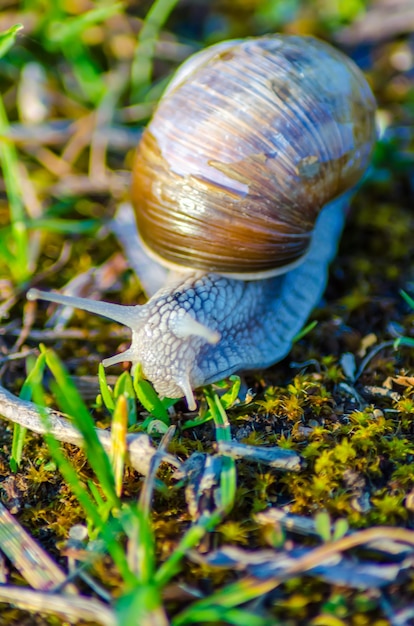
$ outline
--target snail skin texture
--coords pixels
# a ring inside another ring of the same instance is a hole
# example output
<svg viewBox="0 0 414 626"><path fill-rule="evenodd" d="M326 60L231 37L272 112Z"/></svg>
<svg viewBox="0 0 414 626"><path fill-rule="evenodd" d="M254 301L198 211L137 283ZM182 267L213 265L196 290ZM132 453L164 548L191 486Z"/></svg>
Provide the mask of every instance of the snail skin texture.
<svg viewBox="0 0 414 626"><path fill-rule="evenodd" d="M144 376L151 381L161 396L186 397L190 410L195 408L193 389L241 370L264 368L283 358L324 290L329 263L334 256L353 189L367 168L375 139L375 101L364 76L350 59L325 43L310 37L270 35L259 38L224 42L204 50L187 60L174 76L138 146L133 173L132 197L142 244L151 257L174 271L173 277L143 306L122 306L30 290L28 297L70 305L108 317L132 329L132 346L125 352L103 361L104 366L126 361L141 365Z"/></svg>

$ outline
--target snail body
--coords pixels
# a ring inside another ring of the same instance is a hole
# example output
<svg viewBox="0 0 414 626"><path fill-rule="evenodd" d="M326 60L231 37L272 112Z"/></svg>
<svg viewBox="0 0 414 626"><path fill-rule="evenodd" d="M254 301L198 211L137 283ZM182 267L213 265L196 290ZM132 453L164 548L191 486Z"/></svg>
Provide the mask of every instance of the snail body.
<svg viewBox="0 0 414 626"><path fill-rule="evenodd" d="M104 366L127 360L141 364L143 373L163 396L186 398L190 408L195 408L193 389L239 370L266 367L287 355L294 337L323 293L329 264L335 253L350 195L367 167L375 138L374 119L375 101L365 79L351 60L326 44L310 37L271 35L262 38L221 43L191 57L172 80L140 142L134 165L132 195L140 237L151 256L176 272L174 281L162 288L143 306L127 307L31 290L28 295L74 306L114 319L132 329L132 346L124 353L103 361Z"/></svg>

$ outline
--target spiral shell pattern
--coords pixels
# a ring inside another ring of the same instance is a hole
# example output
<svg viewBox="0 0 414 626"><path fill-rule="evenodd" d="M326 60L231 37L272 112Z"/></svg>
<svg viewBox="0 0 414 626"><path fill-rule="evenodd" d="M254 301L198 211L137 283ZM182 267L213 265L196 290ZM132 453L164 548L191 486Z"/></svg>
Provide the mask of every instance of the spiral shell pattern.
<svg viewBox="0 0 414 626"><path fill-rule="evenodd" d="M358 182L368 165L375 139L375 101L366 79L353 61L329 45L312 37L269 35L264 37L217 44L193 56L178 70L141 139L134 164L132 195L140 234L149 250L166 265L187 267L252 278L284 272L301 261L308 250L316 218L322 207Z"/></svg>

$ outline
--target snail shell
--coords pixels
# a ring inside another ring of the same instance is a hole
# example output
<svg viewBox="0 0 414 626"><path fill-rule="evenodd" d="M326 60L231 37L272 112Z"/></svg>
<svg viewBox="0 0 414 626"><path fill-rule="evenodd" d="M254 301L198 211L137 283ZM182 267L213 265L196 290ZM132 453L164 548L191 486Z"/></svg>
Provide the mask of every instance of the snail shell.
<svg viewBox="0 0 414 626"><path fill-rule="evenodd" d="M176 74L140 142L134 166L132 195L140 234L150 254L168 266L187 272L161 289L144 305L129 307L31 290L27 297L75 306L120 322L133 330L130 349L103 361L105 366L128 360L141 365L143 373L162 396L186 397L190 409L196 408L192 390L242 369L264 368L286 356L295 337L323 292L329 264L335 253L352 189L367 168L375 137L374 123L375 101L362 74L350 59L326 44L310 37L271 35L262 38L221 43L189 59Z"/></svg>
<svg viewBox="0 0 414 626"><path fill-rule="evenodd" d="M190 58L178 72L167 90L141 140L134 165L132 194L140 236L151 253L169 267L188 267L253 278L284 272L299 262L307 252L317 215L324 205L355 184L366 169L375 137L374 117L375 100L363 75L350 59L327 44L311 37L269 35L261 38L220 43Z"/></svg>

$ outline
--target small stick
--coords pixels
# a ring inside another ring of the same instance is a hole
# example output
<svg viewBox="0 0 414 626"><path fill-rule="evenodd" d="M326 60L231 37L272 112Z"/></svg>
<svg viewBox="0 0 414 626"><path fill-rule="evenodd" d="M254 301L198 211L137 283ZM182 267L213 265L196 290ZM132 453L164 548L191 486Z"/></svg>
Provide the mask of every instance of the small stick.
<svg viewBox="0 0 414 626"><path fill-rule="evenodd" d="M166 450L175 433L176 427L174 426L170 426L162 438L156 454L152 457L149 471L142 487L139 499L139 503L145 513L150 517L151 511L150 507L155 485L156 474L166 452Z"/></svg>
<svg viewBox="0 0 414 626"><path fill-rule="evenodd" d="M281 508L272 507L259 513L254 516L255 521L262 525L271 525L280 526L290 532L308 537L321 538L314 519L307 517L293 514ZM404 554L413 552L413 547L407 547L407 544L399 543L393 539L388 540L386 536L379 539L371 540L368 544L369 549L378 551L389 556ZM345 536L353 535L357 532L349 528ZM335 525L331 523L330 528L332 534L334 532Z"/></svg>
<svg viewBox="0 0 414 626"><path fill-rule="evenodd" d="M83 437L73 424L62 414L50 408L42 408L31 402L25 401L17 397L0 385L0 415L9 420L39 434L44 434L48 431L41 416L41 411L46 417L50 426L50 433L59 441L72 444L79 447L83 447ZM130 465L144 476L149 472L151 459L157 451L152 445L149 436L143 433L134 433L127 436L127 445ZM111 446L111 437L108 431L96 428L101 444L109 454ZM176 467L180 465L179 461L171 455L166 454L163 459Z"/></svg>
<svg viewBox="0 0 414 626"><path fill-rule="evenodd" d="M80 620L85 621L92 621L107 626L117 626L119 623L113 611L101 601L83 596L66 596L62 594L52 594L45 592L35 591L16 586L0 585L0 602L11 604L16 607L27 611L31 611L34 614L42 613L56 616L56 614L63 616L64 619L73 623Z"/></svg>
<svg viewBox="0 0 414 626"><path fill-rule="evenodd" d="M31 586L42 591L52 591L58 586L66 583L67 579L66 575L49 555L45 552L0 502L0 548ZM75 587L71 584L66 589L66 591L76 592Z"/></svg>
<svg viewBox="0 0 414 626"><path fill-rule="evenodd" d="M241 459L265 464L273 468L283 471L300 471L303 465L303 461L300 456L295 451L275 446L271 447L258 447L251 445L244 444L233 441L218 441L218 450L220 454L228 456L235 459Z"/></svg>

